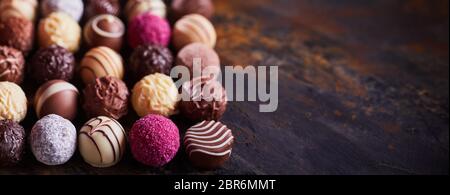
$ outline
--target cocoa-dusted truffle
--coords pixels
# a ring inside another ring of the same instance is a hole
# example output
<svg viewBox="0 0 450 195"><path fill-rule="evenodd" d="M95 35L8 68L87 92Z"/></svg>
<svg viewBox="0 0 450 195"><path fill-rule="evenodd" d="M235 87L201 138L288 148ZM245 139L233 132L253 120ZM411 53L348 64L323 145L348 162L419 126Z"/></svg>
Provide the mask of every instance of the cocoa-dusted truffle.
<svg viewBox="0 0 450 195"><path fill-rule="evenodd" d="M84 103L83 107L89 117L103 116L107 116L115 119L119 119L128 113L129 92L125 83L119 79L111 76L105 76L107 77L98 78L93 82L88 85L84 90Z"/></svg>
<svg viewBox="0 0 450 195"><path fill-rule="evenodd" d="M215 50L203 44L199 43L193 43L183 48L180 52L179 52L177 56L175 65L180 66L185 66L189 69L191 74L191 78L194 77L201 76L201 74L206 75L211 75L209 74L218 75L220 72L220 60L218 55ZM201 60L200 67L194 67L194 59L198 59Z"/></svg>
<svg viewBox="0 0 450 195"><path fill-rule="evenodd" d="M50 80L62 80L69 81L73 78L75 66L75 58L73 54L66 49L60 46L56 45L51 46L46 48L41 49L33 56L30 67L31 73L32 78L39 84L43 83Z"/></svg>
<svg viewBox="0 0 450 195"><path fill-rule="evenodd" d="M13 48L8 47L4 46L0 46L0 81L6 81L13 82L19 84L23 81L23 78L25 66L25 61L23 56L21 52Z"/></svg>
<svg viewBox="0 0 450 195"><path fill-rule="evenodd" d="M169 75L174 62L174 58L171 52L168 48L162 46L156 45L141 45L134 51L131 57L130 62L130 68L133 74L136 78L136 80L140 80L142 78L148 75L156 73L161 73Z"/></svg>
<svg viewBox="0 0 450 195"><path fill-rule="evenodd" d="M220 119L226 110L227 102L227 96L226 91L219 82L208 77L198 77L190 81L186 82L182 85L182 100L180 103L180 109L184 116L194 121L212 120L216 120Z"/></svg>
<svg viewBox="0 0 450 195"><path fill-rule="evenodd" d="M97 15L106 14L110 14L115 16L119 16L120 14L120 4L119 0L88 0L86 1L85 14L85 19L89 19Z"/></svg>
<svg viewBox="0 0 450 195"><path fill-rule="evenodd" d="M33 45L34 31L33 23L25 18L10 17L0 21L0 45L4 45L12 47L17 49L21 51L26 55L31 50Z"/></svg>
<svg viewBox="0 0 450 195"><path fill-rule="evenodd" d="M100 15L94 17L88 22L84 28L83 32L85 41L88 47L106 46L116 51L120 51L122 44L123 40L123 36L125 33L125 26L120 19L113 15L104 14Z"/></svg>
<svg viewBox="0 0 450 195"><path fill-rule="evenodd" d="M171 18L175 21L186 15L191 14L198 14L202 15L207 18L211 18L214 12L214 6L211 0L173 0L171 6L171 12L172 14Z"/></svg>
<svg viewBox="0 0 450 195"><path fill-rule="evenodd" d="M26 141L25 138L25 131L23 127L17 123L10 120L0 120L0 166L6 166L13 165L18 163L22 160Z"/></svg>

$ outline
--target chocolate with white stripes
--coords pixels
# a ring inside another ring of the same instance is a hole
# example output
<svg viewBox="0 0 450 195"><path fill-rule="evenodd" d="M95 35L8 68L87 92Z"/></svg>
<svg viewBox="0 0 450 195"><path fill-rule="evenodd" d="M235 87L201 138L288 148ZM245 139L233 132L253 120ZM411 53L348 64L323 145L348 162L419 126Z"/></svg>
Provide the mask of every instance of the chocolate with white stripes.
<svg viewBox="0 0 450 195"><path fill-rule="evenodd" d="M69 83L65 81L61 80L52 80L45 83L40 87L36 93L34 100L34 109L35 107L37 117L40 118L50 114L56 114L70 120L74 120L77 114L78 101L79 93L76 87Z"/></svg>
<svg viewBox="0 0 450 195"><path fill-rule="evenodd" d="M184 146L187 154L192 164L196 167L203 170L210 170L218 168L224 165L224 164L229 158L231 154L234 141L234 138L232 132L228 127L223 124L219 122L213 121L204 121L188 129L185 135L184 140Z"/></svg>
<svg viewBox="0 0 450 195"><path fill-rule="evenodd" d="M126 134L123 128L120 123L113 119L108 117L103 116L99 116L88 121L81 129L78 136L79 146L78 146L81 154L84 160L89 164L95 167L109 167L113 166L118 163L121 159L125 151L126 139Z"/></svg>
<svg viewBox="0 0 450 195"><path fill-rule="evenodd" d="M108 76L112 76L122 80L124 73L123 58L116 52L110 48L101 46L102 47L97 47L92 49L87 53L85 55L81 63L80 74L85 84L89 84L97 78Z"/></svg>

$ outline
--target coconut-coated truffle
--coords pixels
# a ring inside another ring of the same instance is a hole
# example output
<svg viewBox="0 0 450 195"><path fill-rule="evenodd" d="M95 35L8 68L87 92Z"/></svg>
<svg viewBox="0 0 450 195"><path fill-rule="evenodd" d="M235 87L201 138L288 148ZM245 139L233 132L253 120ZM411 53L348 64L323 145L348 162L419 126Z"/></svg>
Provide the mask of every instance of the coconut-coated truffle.
<svg viewBox="0 0 450 195"><path fill-rule="evenodd" d="M84 8L83 1L81 0L43 0L40 5L41 10L41 14L45 17L49 15L54 12L63 12L71 16L74 20L79 21L80 21L81 17L82 17Z"/></svg>
<svg viewBox="0 0 450 195"><path fill-rule="evenodd" d="M156 73L161 73L169 75L174 62L174 58L171 52L168 48L162 46L156 45L142 45L135 49L131 56L130 61L130 68L136 80L139 80L145 76Z"/></svg>
<svg viewBox="0 0 450 195"><path fill-rule="evenodd" d="M25 61L24 57L21 52L13 48L4 46L0 46L0 81L6 81L13 82L18 84L22 83L24 75L25 65Z"/></svg>
<svg viewBox="0 0 450 195"><path fill-rule="evenodd" d="M75 58L73 54L66 49L60 46L56 45L49 46L51 47L42 48L35 53L30 63L30 72L33 79L39 84L41 84L50 80L60 80L69 81L73 78L74 74L75 66Z"/></svg>
<svg viewBox="0 0 450 195"><path fill-rule="evenodd" d="M59 116L54 114L52 114L44 117L35 123L31 131L30 138L30 143L32 152L37 160L42 163L48 165L60 165L66 163L72 157L74 153L76 148L77 134L76 129L70 121Z"/></svg>
<svg viewBox="0 0 450 195"><path fill-rule="evenodd" d="M26 142L25 130L22 126L15 122L10 120L0 120L0 166L6 166L13 165L18 163L22 160Z"/></svg>
<svg viewBox="0 0 450 195"><path fill-rule="evenodd" d="M75 52L79 49L81 38L81 28L77 22L70 16L63 12L53 12L47 17L41 20L39 24L38 31L38 38L40 47L48 47L52 45L56 44L63 47L67 49L71 52Z"/></svg>
<svg viewBox="0 0 450 195"><path fill-rule="evenodd" d="M154 167L159 167L163 166L172 160L178 151L180 144L180 137L178 128L170 119L157 115L149 115L140 119L135 123L130 131L129 139L132 155L138 161L143 164Z"/></svg>
<svg viewBox="0 0 450 195"><path fill-rule="evenodd" d="M85 87L84 92L84 102L83 107L89 117L104 116L110 117L115 119L119 119L128 113L129 92L127 87L125 83L121 80L117 78L109 76L98 78L96 80Z"/></svg>
<svg viewBox="0 0 450 195"><path fill-rule="evenodd" d="M130 22L128 28L128 38L129 44L133 49L140 45L149 44L155 44L164 46L168 46L170 41L171 33L171 29L169 24L167 20L147 12L139 15L133 18Z"/></svg>
<svg viewBox="0 0 450 195"><path fill-rule="evenodd" d="M9 82L5 81L6 82L0 82L0 120L6 120L4 119L11 120L16 122L20 122L26 117L27 111L27 98L24 92L21 87L14 83Z"/></svg>
<svg viewBox="0 0 450 195"><path fill-rule="evenodd" d="M11 17L1 20L0 21L0 45L10 46L21 51L26 55L31 50L33 46L34 32L34 26L32 22L24 18L15 17Z"/></svg>

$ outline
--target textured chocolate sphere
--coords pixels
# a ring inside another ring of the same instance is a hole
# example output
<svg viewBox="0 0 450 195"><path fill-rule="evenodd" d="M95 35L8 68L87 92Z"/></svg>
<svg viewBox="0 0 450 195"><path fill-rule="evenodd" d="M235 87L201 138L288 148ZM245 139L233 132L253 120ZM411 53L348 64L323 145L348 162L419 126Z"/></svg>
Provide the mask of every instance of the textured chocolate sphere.
<svg viewBox="0 0 450 195"><path fill-rule="evenodd" d="M85 14L85 19L89 19L97 15L108 14L114 15L115 16L119 16L120 14L120 4L119 0L88 0L86 1Z"/></svg>
<svg viewBox="0 0 450 195"><path fill-rule="evenodd" d="M227 95L225 90L220 83L207 77L198 77L194 79L183 84L182 89L182 100L180 103L180 109L184 116L194 121L213 120L219 120L222 116L226 110L227 102Z"/></svg>
<svg viewBox="0 0 450 195"><path fill-rule="evenodd" d="M26 95L20 86L17 85L17 84L6 81L0 83L0 120L11 120L16 122L20 122L26 117L28 108Z"/></svg>
<svg viewBox="0 0 450 195"><path fill-rule="evenodd" d="M50 80L60 80L69 81L73 78L74 74L75 64L75 58L73 54L66 49L60 46L56 45L52 45L52 46L38 50L31 60L30 68L31 76L39 85Z"/></svg>
<svg viewBox="0 0 450 195"><path fill-rule="evenodd" d="M127 114L128 110L129 95L130 95L127 87L125 83L119 79L111 76L106 77L98 78L93 82L88 85L84 90L84 103L83 107L89 117L103 116L107 116L115 119L119 119L123 116Z"/></svg>
<svg viewBox="0 0 450 195"><path fill-rule="evenodd" d="M130 62L130 68L137 81L144 77L151 74L157 73L161 73L169 75L174 62L174 58L171 52L168 48L162 46L156 45L142 45L135 49L131 57Z"/></svg>
<svg viewBox="0 0 450 195"><path fill-rule="evenodd" d="M22 160L26 141L25 131L23 127L17 123L10 120L0 120L0 167L3 166L13 165L18 163Z"/></svg>
<svg viewBox="0 0 450 195"><path fill-rule="evenodd" d="M193 74L201 76L200 72L204 75L211 74L218 75L220 72L220 60L218 55L215 50L203 44L199 43L193 43L183 48L178 54L176 60L176 66L185 66L189 69L192 77L194 77ZM200 67L196 70L194 66L194 59L198 59L201 60Z"/></svg>
<svg viewBox="0 0 450 195"><path fill-rule="evenodd" d="M0 45L9 46L19 50L26 54L31 50L33 45L34 31L34 26L32 22L24 18L12 17L0 21Z"/></svg>
<svg viewBox="0 0 450 195"><path fill-rule="evenodd" d="M22 83L24 74L25 65L25 61L23 56L21 52L13 48L8 47L4 46L0 46L0 82L2 81L6 81L13 82L18 84Z"/></svg>
<svg viewBox="0 0 450 195"><path fill-rule="evenodd" d="M55 44L63 47L67 49L71 52L76 52L79 48L81 40L81 29L78 23L71 17L67 14L63 12L53 12L47 17L43 19L39 22L38 33L38 38L40 47L48 47Z"/></svg>
<svg viewBox="0 0 450 195"><path fill-rule="evenodd" d="M211 18L214 12L214 6L211 0L173 0L171 6L172 19L175 21L186 15L191 14L198 14L202 15L207 18Z"/></svg>

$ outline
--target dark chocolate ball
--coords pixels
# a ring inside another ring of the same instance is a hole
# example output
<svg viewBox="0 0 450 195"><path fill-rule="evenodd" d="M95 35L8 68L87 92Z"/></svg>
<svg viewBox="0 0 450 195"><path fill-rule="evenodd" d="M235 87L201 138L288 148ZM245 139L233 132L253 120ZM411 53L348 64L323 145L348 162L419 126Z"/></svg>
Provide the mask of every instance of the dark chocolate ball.
<svg viewBox="0 0 450 195"><path fill-rule="evenodd" d="M119 0L88 0L86 3L85 15L85 19L89 19L97 15L105 14L109 14L117 16L121 15L120 14L120 4Z"/></svg>
<svg viewBox="0 0 450 195"><path fill-rule="evenodd" d="M23 127L17 123L10 120L0 120L0 166L6 166L13 165L18 163L22 160L26 141L25 136L25 131Z"/></svg>
<svg viewBox="0 0 450 195"><path fill-rule="evenodd" d="M2 81L6 81L13 82L17 84L20 84L23 80L25 64L25 61L23 56L21 52L13 48L4 46L0 46L0 82Z"/></svg>
<svg viewBox="0 0 450 195"><path fill-rule="evenodd" d="M84 89L84 103L83 107L86 113L90 117L105 116L110 117L115 119L119 119L128 113L129 92L125 83L119 79L109 76L106 77L98 78Z"/></svg>
<svg viewBox="0 0 450 195"><path fill-rule="evenodd" d="M194 121L213 120L219 120L226 111L227 101L227 96L226 91L220 83L208 77L198 77L190 81L186 82L182 85L182 100L180 103L180 109L182 113L185 117Z"/></svg>
<svg viewBox="0 0 450 195"><path fill-rule="evenodd" d="M173 0L171 6L171 20L176 21L182 17L189 14L199 14L204 16L209 19L213 16L214 10L214 6L211 0Z"/></svg>
<svg viewBox="0 0 450 195"><path fill-rule="evenodd" d="M41 49L33 56L30 67L31 73L32 78L39 84L45 83L50 80L60 80L69 81L73 78L75 65L75 58L73 54L66 49L60 46L56 45L51 46L46 48Z"/></svg>
<svg viewBox="0 0 450 195"><path fill-rule="evenodd" d="M136 49L131 56L130 63L130 68L137 81L144 77L151 74L158 73L169 75L174 62L174 58L171 52L168 48L162 46L156 45L141 45Z"/></svg>
<svg viewBox="0 0 450 195"><path fill-rule="evenodd" d="M12 47L21 51L26 55L31 50L33 45L34 31L33 23L25 18L10 17L0 21L0 45L4 45Z"/></svg>

